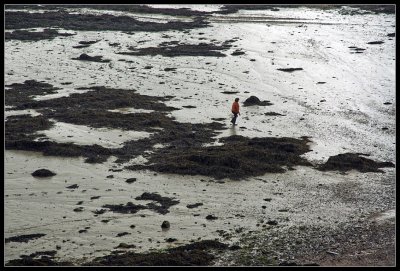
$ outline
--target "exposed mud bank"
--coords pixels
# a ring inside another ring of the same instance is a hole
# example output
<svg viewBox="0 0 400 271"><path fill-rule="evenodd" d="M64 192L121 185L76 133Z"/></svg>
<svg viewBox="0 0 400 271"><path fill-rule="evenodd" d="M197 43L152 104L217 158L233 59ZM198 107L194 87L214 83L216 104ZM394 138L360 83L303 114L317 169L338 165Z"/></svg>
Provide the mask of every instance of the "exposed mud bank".
<svg viewBox="0 0 400 271"><path fill-rule="evenodd" d="M30 41L47 40L51 40L57 37L63 37L72 36L76 34L66 33L62 33L56 30L52 29L44 29L44 30L40 32L36 32L23 30L17 30L10 32L6 32L5 35L5 40L13 40Z"/></svg>
<svg viewBox="0 0 400 271"><path fill-rule="evenodd" d="M84 31L147 31L151 32L155 31L182 30L205 27L209 24L200 17L193 18L193 22L174 22L170 21L166 23L146 22L140 21L130 17L124 16L116 16L103 14L99 16L87 14L71 14L64 11L37 13L15 12L5 11L5 29L17 29L41 27L59 27L67 30Z"/></svg>

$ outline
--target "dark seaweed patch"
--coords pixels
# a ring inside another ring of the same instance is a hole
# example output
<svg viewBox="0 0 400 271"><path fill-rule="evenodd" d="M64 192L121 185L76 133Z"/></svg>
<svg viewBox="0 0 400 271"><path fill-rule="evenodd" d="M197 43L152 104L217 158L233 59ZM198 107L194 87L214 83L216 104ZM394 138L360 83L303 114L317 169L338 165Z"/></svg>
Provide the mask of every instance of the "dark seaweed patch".
<svg viewBox="0 0 400 271"><path fill-rule="evenodd" d="M279 113L273 112L268 112L264 113L264 115L269 116L286 116L284 115Z"/></svg>
<svg viewBox="0 0 400 271"><path fill-rule="evenodd" d="M54 123L49 121L48 119L42 116L37 116L33 117L29 115L17 115L15 116L11 116L7 117L5 124L5 142L6 148L10 145L15 141L30 141L38 137L38 134L34 135L34 133L40 131L49 129L53 127ZM37 142L32 142L33 145Z"/></svg>
<svg viewBox="0 0 400 271"><path fill-rule="evenodd" d="M161 205L157 205L153 203L146 204L148 208L156 211L161 214L165 214L169 212L168 209L172 206L178 204L179 202L178 200L174 200L170 198L166 197L163 197L156 193L151 193L146 192L141 195L141 196L134 198L137 200L151 200L156 202L160 204Z"/></svg>
<svg viewBox="0 0 400 271"><path fill-rule="evenodd" d="M198 146L202 144L212 142L212 137L216 135L216 130L220 130L225 126L216 122L205 124L178 123L164 113L176 109L159 102L173 98L173 96L155 97L137 94L134 90L110 89L102 87L93 87L90 92L79 94L73 94L68 97L63 97L55 99L38 101L28 101L18 106L19 109L34 108L43 114L43 116L33 117L27 115L9 117L6 122L6 149L41 151L46 155L65 156L82 156L87 157L86 162L95 163L104 161L111 155L115 155L119 158L118 163L125 161L140 154L146 150L151 149L153 145L160 143L178 147L187 146ZM45 130L53 125L44 116L61 121L93 127L106 127L133 130L140 130L156 132L149 138L126 142L122 148L116 149L107 149L97 145L83 146L67 143L58 143L47 141L33 141L41 135L31 133L36 131ZM108 109L114 109L127 106L137 108L154 110L159 112L130 114L123 114L106 111ZM163 128L163 130L154 129L157 127Z"/></svg>
<svg viewBox="0 0 400 271"><path fill-rule="evenodd" d="M129 214L134 214L139 211L143 209L147 209L147 207L142 205L136 205L131 202L129 202L125 205L122 204L116 205L107 204L102 206L103 208L107 208L114 212L118 213Z"/></svg>
<svg viewBox="0 0 400 271"><path fill-rule="evenodd" d="M238 91L224 91L220 93L224 94L236 94L240 92Z"/></svg>
<svg viewBox="0 0 400 271"><path fill-rule="evenodd" d="M57 92L55 91L61 88L54 88L51 84L40 82L33 80L27 80L23 83L14 83L10 85L5 85L10 89L5 89L5 104L11 106L16 106L20 109L26 109L22 104L31 100L33 95L34 96L53 94Z"/></svg>
<svg viewBox="0 0 400 271"><path fill-rule="evenodd" d="M62 36L64 37L69 36L75 35L77 34L65 33L61 33L56 30L52 29L45 29L41 32L35 32L24 30L17 30L10 32L6 32L5 35L5 40L14 40L31 41L46 40L44 39L51 40L55 38L55 37Z"/></svg>
<svg viewBox="0 0 400 271"><path fill-rule="evenodd" d="M65 110L70 109L74 110L79 109L94 109L99 110L115 109L125 107L134 107L138 109L142 109L160 111L169 111L174 110L177 108L169 107L162 103L161 102L169 100L171 97L155 97L136 93L136 90L122 89L117 89L102 87L84 87L78 89L86 89L89 91L85 93L74 93L67 97L62 97L54 99L38 101L33 101L24 105L21 109L28 107L33 108L43 108L48 107L56 110L60 108ZM22 90L26 91L27 86Z"/></svg>
<svg viewBox="0 0 400 271"><path fill-rule="evenodd" d="M36 259L28 256L29 257L22 257L18 259L11 260L4 265L9 266L73 266L74 264L70 262L66 261L56 261L50 257L46 256L42 256L40 259Z"/></svg>
<svg viewBox="0 0 400 271"><path fill-rule="evenodd" d="M110 62L110 60L104 59L103 61L102 56L90 56L86 54L82 54L77 58L71 58L74 60L89 61L94 62L98 62L105 63Z"/></svg>
<svg viewBox="0 0 400 271"><path fill-rule="evenodd" d="M344 172L349 171L355 169L361 172L379 172L383 173L384 172L378 168L387 167L395 167L394 163L388 162L378 162L359 156L362 155L367 155L360 153L346 153L342 154L339 154L335 156L331 156L325 164L319 166L318 169L322 171L332 170L336 170Z"/></svg>
<svg viewBox="0 0 400 271"><path fill-rule="evenodd" d="M108 10L121 11L135 13L156 14L160 14L176 16L201 16L205 15L210 14L209 12L193 10L188 8L156 8L144 5L133 4L115 5L103 5L99 4L93 5L84 5L86 4L75 5L71 4L67 5L63 5L51 4L44 7L48 10L63 10L66 8L87 8L101 10ZM8 5L5 7L12 9L42 9L44 8L36 5Z"/></svg>
<svg viewBox="0 0 400 271"><path fill-rule="evenodd" d="M186 206L186 207L190 209L198 207L203 205L203 203L197 203L193 204L190 204Z"/></svg>
<svg viewBox="0 0 400 271"><path fill-rule="evenodd" d="M278 70L286 72L292 72L298 70L303 70L303 68L278 68L280 69L276 69Z"/></svg>
<svg viewBox="0 0 400 271"><path fill-rule="evenodd" d="M32 240L45 236L47 234L30 234L26 235L22 235L10 237L9 238L5 238L5 243L14 242L24 242L26 243Z"/></svg>
<svg viewBox="0 0 400 271"><path fill-rule="evenodd" d="M178 200L174 200L170 198L161 196L156 193L151 193L145 192L141 196L134 198L137 200L148 200L157 202L159 205L152 203L148 203L146 206L133 204L132 202L129 202L125 205L121 204L117 205L112 205L108 204L101 207L107 208L116 213L132 214L136 213L141 210L146 209L153 210L161 214L165 214L169 212L168 209L172 206L178 204L179 202Z"/></svg>
<svg viewBox="0 0 400 271"><path fill-rule="evenodd" d="M98 42L99 42L99 40L96 40L92 41L79 41L79 44L88 45L94 44Z"/></svg>
<svg viewBox="0 0 400 271"><path fill-rule="evenodd" d="M204 56L223 57L227 56L219 51L230 49L231 45L224 43L222 45L218 45L210 43L201 43L199 44L179 44L172 46L168 46L161 44L157 47L150 47L142 48L128 47L132 52L120 52L117 54L128 55L134 55L138 56L147 55L161 55L166 57L187 56Z"/></svg>
<svg viewBox="0 0 400 271"><path fill-rule="evenodd" d="M33 253L29 255L22 255L21 254L20 259L16 259L12 260L5 264L7 266L69 266L74 265L70 262L59 262L54 260L54 256L56 255L57 251L53 250L54 251L40 251ZM36 257L41 256L40 259Z"/></svg>
<svg viewBox="0 0 400 271"><path fill-rule="evenodd" d="M222 250L227 249L228 245L212 240L205 240L203 241L168 249L162 252L154 252L141 254L137 253L129 252L121 254L113 254L96 258L92 261L83 265L90 266L164 266L209 266L216 257L207 251L213 249Z"/></svg>
<svg viewBox="0 0 400 271"><path fill-rule="evenodd" d="M91 45L78 45L76 46L71 46L74 48L79 48L77 49L82 48L86 48L90 46Z"/></svg>
<svg viewBox="0 0 400 271"><path fill-rule="evenodd" d="M218 179L227 178L240 179L252 176L262 175L268 172L275 173L279 173L284 172L283 166L305 165L310 166L311 164L299 156L309 151L307 144L310 141L305 137L301 140L290 138L248 138L240 136L231 136L220 140L226 144L221 146L203 147L195 147L167 149L162 149L154 153L149 158L149 162L145 165L136 165L127 167L130 169L149 169L163 173L170 173L188 175L201 175L214 177Z"/></svg>
<svg viewBox="0 0 400 271"><path fill-rule="evenodd" d="M64 29L82 31L156 31L179 30L205 27L209 24L201 17L195 17L192 22L180 22L170 21L166 23L145 22L126 16L116 16L104 14L102 15L78 14L71 14L61 10L56 12L32 13L16 11L18 12L5 11L5 29L15 29L47 27L59 27Z"/></svg>

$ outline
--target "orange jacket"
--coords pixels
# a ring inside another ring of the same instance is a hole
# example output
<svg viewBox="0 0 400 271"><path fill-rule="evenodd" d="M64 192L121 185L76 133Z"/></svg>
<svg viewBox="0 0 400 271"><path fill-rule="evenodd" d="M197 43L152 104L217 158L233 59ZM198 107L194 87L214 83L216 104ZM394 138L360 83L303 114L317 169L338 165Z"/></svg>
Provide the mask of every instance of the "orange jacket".
<svg viewBox="0 0 400 271"><path fill-rule="evenodd" d="M234 113L239 113L239 103L237 102L233 102L231 111Z"/></svg>

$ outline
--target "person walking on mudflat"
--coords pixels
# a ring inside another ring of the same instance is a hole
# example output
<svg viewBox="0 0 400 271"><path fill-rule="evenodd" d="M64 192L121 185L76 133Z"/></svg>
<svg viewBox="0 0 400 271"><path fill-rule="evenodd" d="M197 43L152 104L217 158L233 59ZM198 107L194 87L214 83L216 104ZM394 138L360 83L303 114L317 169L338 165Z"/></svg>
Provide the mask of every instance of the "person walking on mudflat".
<svg viewBox="0 0 400 271"><path fill-rule="evenodd" d="M231 121L232 124L235 125L236 125L236 120L238 115L240 115L239 106L239 98L236 98L232 105L232 109L231 110L234 116L233 117Z"/></svg>

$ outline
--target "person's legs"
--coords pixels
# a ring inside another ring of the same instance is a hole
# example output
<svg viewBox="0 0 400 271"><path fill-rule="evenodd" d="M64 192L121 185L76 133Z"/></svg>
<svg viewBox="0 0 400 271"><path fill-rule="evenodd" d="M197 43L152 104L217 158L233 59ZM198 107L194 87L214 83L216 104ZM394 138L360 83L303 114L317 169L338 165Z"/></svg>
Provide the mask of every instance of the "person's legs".
<svg viewBox="0 0 400 271"><path fill-rule="evenodd" d="M237 113L233 113L234 115L231 121L231 123L235 125L236 120L238 115Z"/></svg>

